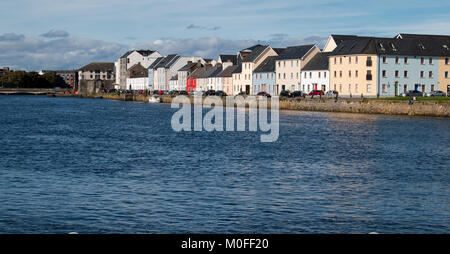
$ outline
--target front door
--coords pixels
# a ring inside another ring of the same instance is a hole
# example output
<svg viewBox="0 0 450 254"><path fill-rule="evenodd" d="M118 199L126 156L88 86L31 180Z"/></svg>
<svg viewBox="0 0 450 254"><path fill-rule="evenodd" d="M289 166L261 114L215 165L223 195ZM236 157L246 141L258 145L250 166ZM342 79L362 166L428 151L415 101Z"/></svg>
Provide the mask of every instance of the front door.
<svg viewBox="0 0 450 254"><path fill-rule="evenodd" d="M425 92L425 85L422 85L422 92Z"/></svg>
<svg viewBox="0 0 450 254"><path fill-rule="evenodd" d="M447 85L447 96L449 96L450 92L450 85Z"/></svg>
<svg viewBox="0 0 450 254"><path fill-rule="evenodd" d="M399 94L399 85L397 81L395 83L395 96L398 96Z"/></svg>
<svg viewBox="0 0 450 254"><path fill-rule="evenodd" d="M245 90L246 88L245 92L248 96L250 93L250 85L246 85Z"/></svg>
<svg viewBox="0 0 450 254"><path fill-rule="evenodd" d="M313 84L314 88L313 90L317 90L317 83Z"/></svg>

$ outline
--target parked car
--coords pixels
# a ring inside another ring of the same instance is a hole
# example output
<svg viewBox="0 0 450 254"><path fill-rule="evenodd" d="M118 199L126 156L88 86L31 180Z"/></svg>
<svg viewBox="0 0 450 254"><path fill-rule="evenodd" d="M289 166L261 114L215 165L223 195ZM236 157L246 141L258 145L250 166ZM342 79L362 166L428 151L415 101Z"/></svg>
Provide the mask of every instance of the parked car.
<svg viewBox="0 0 450 254"><path fill-rule="evenodd" d="M329 97L333 97L337 95L338 93L338 91L334 90L330 90L326 92L325 95Z"/></svg>
<svg viewBox="0 0 450 254"><path fill-rule="evenodd" d="M215 92L215 95L218 96L224 97L228 95L224 92L220 90L219 90Z"/></svg>
<svg viewBox="0 0 450 254"><path fill-rule="evenodd" d="M235 96L245 96L246 94L246 93L242 91L240 92Z"/></svg>
<svg viewBox="0 0 450 254"><path fill-rule="evenodd" d="M169 94L172 95L178 95L179 93L179 91L173 90L169 91Z"/></svg>
<svg viewBox="0 0 450 254"><path fill-rule="evenodd" d="M143 94L145 92L142 90L140 90L139 89L138 94Z"/></svg>
<svg viewBox="0 0 450 254"><path fill-rule="evenodd" d="M295 91L293 92L292 92L291 96L294 97L302 97L307 94L301 91Z"/></svg>
<svg viewBox="0 0 450 254"><path fill-rule="evenodd" d="M193 91L189 94L194 95L202 95L205 93L202 91Z"/></svg>
<svg viewBox="0 0 450 254"><path fill-rule="evenodd" d="M179 95L188 95L187 91L181 90L183 91L179 91Z"/></svg>
<svg viewBox="0 0 450 254"><path fill-rule="evenodd" d="M205 92L204 95L207 96L214 96L215 95L215 91L213 90L209 90Z"/></svg>
<svg viewBox="0 0 450 254"><path fill-rule="evenodd" d="M417 90L410 90L405 93L402 93L401 96L404 97L410 96L417 97L424 96L424 93Z"/></svg>
<svg viewBox="0 0 450 254"><path fill-rule="evenodd" d="M164 94L164 91L160 90L155 90L154 89L153 94L161 95Z"/></svg>
<svg viewBox="0 0 450 254"><path fill-rule="evenodd" d="M167 90L163 90L163 94L165 95L169 95L171 93Z"/></svg>
<svg viewBox="0 0 450 254"><path fill-rule="evenodd" d="M318 96L323 95L324 95L324 92L321 90L312 90L309 94L309 95L313 96L316 95L320 95Z"/></svg>
<svg viewBox="0 0 450 254"><path fill-rule="evenodd" d="M291 95L288 91L284 90L283 89L280 93L280 97L291 97Z"/></svg>
<svg viewBox="0 0 450 254"><path fill-rule="evenodd" d="M270 98L271 96L271 95L263 91L258 93L257 92L257 96L262 96Z"/></svg>
<svg viewBox="0 0 450 254"><path fill-rule="evenodd" d="M446 94L444 92L440 91L432 91L428 93L426 93L427 98L428 97L439 97L444 96L445 98Z"/></svg>

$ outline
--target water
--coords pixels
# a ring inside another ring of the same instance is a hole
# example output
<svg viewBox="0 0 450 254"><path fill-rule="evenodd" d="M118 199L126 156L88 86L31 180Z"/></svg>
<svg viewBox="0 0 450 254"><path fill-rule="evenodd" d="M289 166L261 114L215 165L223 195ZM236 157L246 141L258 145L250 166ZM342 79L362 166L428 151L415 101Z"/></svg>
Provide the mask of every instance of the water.
<svg viewBox="0 0 450 254"><path fill-rule="evenodd" d="M176 133L171 130L170 121L173 111L168 105L93 99L61 98L50 98L43 96L0 96L0 233L187 233L448 233L450 228L450 216L449 119L374 115L284 111L280 113L280 137L276 143L259 143L260 133L246 132L202 132Z"/></svg>

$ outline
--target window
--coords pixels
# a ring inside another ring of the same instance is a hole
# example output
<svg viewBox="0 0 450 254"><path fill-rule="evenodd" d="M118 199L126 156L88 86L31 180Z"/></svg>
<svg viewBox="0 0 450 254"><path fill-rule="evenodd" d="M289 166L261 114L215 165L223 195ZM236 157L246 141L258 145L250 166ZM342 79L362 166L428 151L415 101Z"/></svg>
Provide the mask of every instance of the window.
<svg viewBox="0 0 450 254"><path fill-rule="evenodd" d="M408 64L408 57L404 57L404 64Z"/></svg>
<svg viewBox="0 0 450 254"><path fill-rule="evenodd" d="M383 70L382 73L382 77L386 78L387 77L386 72L386 70Z"/></svg>
<svg viewBox="0 0 450 254"><path fill-rule="evenodd" d="M355 63L358 64L358 56L355 56Z"/></svg>
<svg viewBox="0 0 450 254"><path fill-rule="evenodd" d="M340 84L339 87L339 92L342 92L342 84Z"/></svg>
<svg viewBox="0 0 450 254"><path fill-rule="evenodd" d="M424 64L425 64L424 58L422 56L421 61L422 66Z"/></svg>
<svg viewBox="0 0 450 254"><path fill-rule="evenodd" d="M407 78L408 76L408 71L404 71L404 77Z"/></svg>
<svg viewBox="0 0 450 254"><path fill-rule="evenodd" d="M286 67L286 61L284 61L284 67Z"/></svg>
<svg viewBox="0 0 450 254"><path fill-rule="evenodd" d="M312 72L309 73L309 78L312 78Z"/></svg>
<svg viewBox="0 0 450 254"><path fill-rule="evenodd" d="M429 58L429 64L432 65L433 63L433 58Z"/></svg>
<svg viewBox="0 0 450 254"><path fill-rule="evenodd" d="M383 63L386 64L387 62L387 57L385 56L383 56Z"/></svg>
<svg viewBox="0 0 450 254"><path fill-rule="evenodd" d="M370 56L368 58L367 56L366 65L367 66L369 67L372 66L372 60Z"/></svg>
<svg viewBox="0 0 450 254"><path fill-rule="evenodd" d="M355 77L358 77L358 70L356 70L355 73Z"/></svg>
<svg viewBox="0 0 450 254"><path fill-rule="evenodd" d="M382 93L386 93L386 84L382 84Z"/></svg>
<svg viewBox="0 0 450 254"><path fill-rule="evenodd" d="M349 71L349 77L351 77L351 71Z"/></svg>
<svg viewBox="0 0 450 254"><path fill-rule="evenodd" d="M298 68L299 65L299 61L297 59L296 64Z"/></svg>
<svg viewBox="0 0 450 254"><path fill-rule="evenodd" d="M299 77L299 73L297 71L296 76L297 80Z"/></svg>
<svg viewBox="0 0 450 254"><path fill-rule="evenodd" d="M340 64L342 64L342 57L340 57Z"/></svg>
<svg viewBox="0 0 450 254"><path fill-rule="evenodd" d="M342 71L339 72L340 77L342 77Z"/></svg>
<svg viewBox="0 0 450 254"><path fill-rule="evenodd" d="M433 72L431 71L429 71L429 78L433 78Z"/></svg>
<svg viewBox="0 0 450 254"><path fill-rule="evenodd" d="M349 63L350 65L352 61L350 60L353 58L349 57Z"/></svg>
<svg viewBox="0 0 450 254"><path fill-rule="evenodd" d="M348 92L351 93L351 84L349 84L348 87Z"/></svg>
<svg viewBox="0 0 450 254"><path fill-rule="evenodd" d="M449 77L448 72L447 70L444 75L446 79L447 78Z"/></svg>
<svg viewBox="0 0 450 254"><path fill-rule="evenodd" d="M423 78L424 78L424 71L420 71L420 77Z"/></svg>
<svg viewBox="0 0 450 254"><path fill-rule="evenodd" d="M371 91L371 84L367 84L367 92L370 93Z"/></svg>
<svg viewBox="0 0 450 254"><path fill-rule="evenodd" d="M395 70L395 77L398 78L399 76L399 71L397 70Z"/></svg>
<svg viewBox="0 0 450 254"><path fill-rule="evenodd" d="M293 67L293 60L291 60L291 67Z"/></svg>
<svg viewBox="0 0 450 254"><path fill-rule="evenodd" d="M293 79L293 73L291 73L291 79Z"/></svg>
<svg viewBox="0 0 450 254"><path fill-rule="evenodd" d="M434 91L435 86L432 84L431 87L431 91Z"/></svg>
<svg viewBox="0 0 450 254"><path fill-rule="evenodd" d="M334 90L338 90L336 88L336 84L334 84Z"/></svg>
<svg viewBox="0 0 450 254"><path fill-rule="evenodd" d="M337 64L337 58L334 58L334 64Z"/></svg>
<svg viewBox="0 0 450 254"><path fill-rule="evenodd" d="M283 79L286 79L286 73L283 74Z"/></svg>
<svg viewBox="0 0 450 254"><path fill-rule="evenodd" d="M324 78L326 78L326 72L324 72Z"/></svg>
<svg viewBox="0 0 450 254"><path fill-rule="evenodd" d="M396 64L399 64L399 58L400 57L396 56L395 61Z"/></svg>
<svg viewBox="0 0 450 254"><path fill-rule="evenodd" d="M355 84L355 93L358 93L358 84Z"/></svg>
<svg viewBox="0 0 450 254"><path fill-rule="evenodd" d="M449 58L445 58L445 64L448 65L449 63Z"/></svg>
<svg viewBox="0 0 450 254"><path fill-rule="evenodd" d="M336 79L337 75L337 72L335 70L334 72L334 76ZM306 76L306 73L305 74Z"/></svg>
<svg viewBox="0 0 450 254"><path fill-rule="evenodd" d="M372 80L372 77L371 70L367 70L366 79L367 80Z"/></svg>
<svg viewBox="0 0 450 254"><path fill-rule="evenodd" d="M318 78L321 78L321 72L318 72Z"/></svg>
<svg viewBox="0 0 450 254"><path fill-rule="evenodd" d="M304 72L304 78L307 78L307 74L308 73ZM335 73L336 73L336 72L335 71ZM335 76L336 76L336 75L335 74Z"/></svg>

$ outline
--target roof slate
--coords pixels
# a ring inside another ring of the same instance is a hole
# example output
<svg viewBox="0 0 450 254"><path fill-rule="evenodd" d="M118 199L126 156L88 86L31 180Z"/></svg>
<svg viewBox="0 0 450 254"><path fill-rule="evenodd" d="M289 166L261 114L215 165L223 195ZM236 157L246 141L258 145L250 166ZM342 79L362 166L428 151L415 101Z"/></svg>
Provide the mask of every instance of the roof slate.
<svg viewBox="0 0 450 254"><path fill-rule="evenodd" d="M305 45L288 47L277 57L277 60L298 59L300 59L304 57L315 45L313 44L309 45Z"/></svg>
<svg viewBox="0 0 450 254"><path fill-rule="evenodd" d="M268 57L259 65L257 67L253 72L259 73L262 72L275 72L275 61L277 57L275 56L270 56L272 57Z"/></svg>
<svg viewBox="0 0 450 254"><path fill-rule="evenodd" d="M84 71L90 71L101 70L106 71L111 70L111 72L114 68L114 63L104 62L93 62L80 68L79 70Z"/></svg>
<svg viewBox="0 0 450 254"><path fill-rule="evenodd" d="M328 57L330 54L330 52L322 52L316 54L302 69L302 71L311 70L328 70L329 68L329 61Z"/></svg>
<svg viewBox="0 0 450 254"><path fill-rule="evenodd" d="M232 77L232 74L234 70L239 66L235 65L232 65L234 66L230 66L226 68L221 72L216 76L218 77Z"/></svg>

